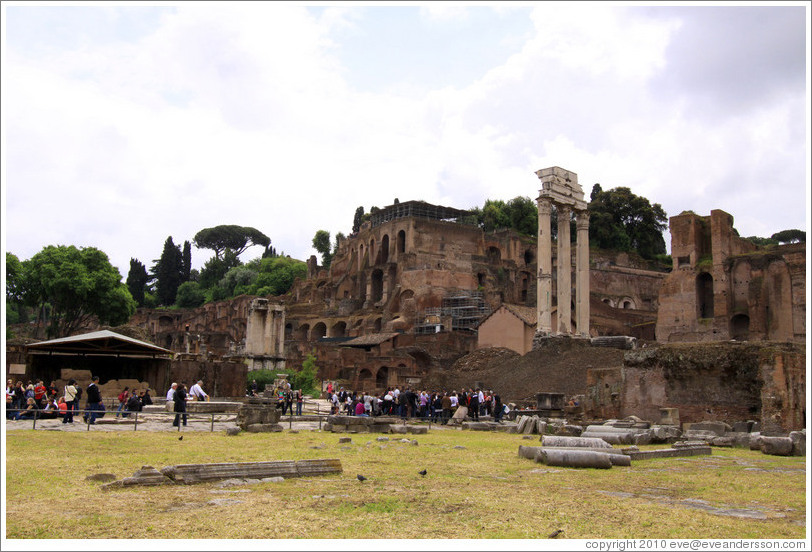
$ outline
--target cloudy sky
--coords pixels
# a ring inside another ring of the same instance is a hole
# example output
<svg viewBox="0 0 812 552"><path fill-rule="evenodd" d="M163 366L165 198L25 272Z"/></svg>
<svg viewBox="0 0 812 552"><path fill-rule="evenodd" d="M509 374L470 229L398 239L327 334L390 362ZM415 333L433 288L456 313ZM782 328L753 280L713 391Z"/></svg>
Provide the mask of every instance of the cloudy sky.
<svg viewBox="0 0 812 552"><path fill-rule="evenodd" d="M128 3L92 3L80 6L3 2L2 95L3 157L3 248L24 260L51 243L102 248L126 279L131 256L150 267L169 235L180 245L204 228L224 224L252 226L267 234L278 251L303 260L315 253L310 241L317 230L350 233L356 207L388 206L395 200L422 200L463 209L482 205L486 199L536 198L540 186L534 171L555 165L576 172L587 196L596 182L606 189L623 186L661 205L670 217L688 209L707 216L713 208L729 211L741 236L766 236L788 228L808 229L809 171L808 3L741 7L730 4L677 7L556 2L386 5L339 3L178 3L154 7ZM200 268L212 252L193 248L193 266ZM262 252L254 247L241 256L248 261Z"/></svg>

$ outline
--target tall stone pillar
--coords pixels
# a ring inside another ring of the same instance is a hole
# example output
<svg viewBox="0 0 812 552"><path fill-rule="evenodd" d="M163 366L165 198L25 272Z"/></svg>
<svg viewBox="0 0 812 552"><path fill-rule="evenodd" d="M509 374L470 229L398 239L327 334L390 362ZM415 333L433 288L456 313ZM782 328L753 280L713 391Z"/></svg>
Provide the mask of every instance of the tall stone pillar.
<svg viewBox="0 0 812 552"><path fill-rule="evenodd" d="M557 333L568 334L572 333L571 322L571 290L572 286L570 223L571 209L564 205L558 205L557 262L557 318L556 329Z"/></svg>
<svg viewBox="0 0 812 552"><path fill-rule="evenodd" d="M578 333L584 337L590 337L589 328L590 306L589 304L590 290L589 265L589 215L587 211L578 211L576 215L577 247L576 254L576 320Z"/></svg>
<svg viewBox="0 0 812 552"><path fill-rule="evenodd" d="M552 334L572 334L572 276L570 218L573 211L578 215L576 261L576 321L578 333L583 336L589 336L589 279L588 218L584 219L587 213L587 205L576 174L558 167L551 167L535 172L542 184L537 202L539 213L537 307L537 325L536 336L548 336ZM557 270L557 315L554 325L551 320L552 267L550 229L550 215L553 204L558 211Z"/></svg>
<svg viewBox="0 0 812 552"><path fill-rule="evenodd" d="M550 200L539 196L537 200L538 212L538 244L537 248L538 268L537 297L537 332L547 334L552 332L551 316L552 304L552 291L551 222L550 218L552 209Z"/></svg>

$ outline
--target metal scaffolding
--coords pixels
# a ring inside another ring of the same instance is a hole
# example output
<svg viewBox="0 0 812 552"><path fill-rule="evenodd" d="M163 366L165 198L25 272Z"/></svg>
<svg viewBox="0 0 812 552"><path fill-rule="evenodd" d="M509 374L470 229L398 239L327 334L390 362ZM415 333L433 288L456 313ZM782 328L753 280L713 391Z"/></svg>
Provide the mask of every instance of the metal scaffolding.
<svg viewBox="0 0 812 552"><path fill-rule="evenodd" d="M482 292L458 292L453 295L443 297L441 308L429 308L418 312L413 332L418 335L424 335L448 330L457 331L476 331L480 322L491 313L491 309L485 301ZM451 328L445 327L450 322Z"/></svg>
<svg viewBox="0 0 812 552"><path fill-rule="evenodd" d="M371 227L375 227L395 219L411 217L428 219L463 224L476 225L476 220L473 214L469 211L430 204L422 201L408 201L401 203L397 203L371 213L370 220Z"/></svg>

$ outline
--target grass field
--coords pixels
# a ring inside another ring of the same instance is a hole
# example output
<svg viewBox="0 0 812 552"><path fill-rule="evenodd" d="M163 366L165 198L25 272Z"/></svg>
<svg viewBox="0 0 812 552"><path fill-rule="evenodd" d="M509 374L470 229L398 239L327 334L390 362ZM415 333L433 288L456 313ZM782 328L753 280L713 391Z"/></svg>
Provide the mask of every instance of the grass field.
<svg viewBox="0 0 812 552"><path fill-rule="evenodd" d="M260 434L186 433L182 442L174 432L108 432L73 433L28 430L6 432L6 539L124 538L145 539L204 538L227 539L487 539L541 539L559 529L569 539L606 538L806 538L806 458L768 456L749 450L715 448L712 456L634 461L631 468L614 467L609 470L583 470L546 467L518 456L518 445L538 445L538 440L503 433L436 431L426 435L408 436L419 444L402 443L399 435L379 443L377 434L352 435L353 444L338 444L340 435L313 431ZM127 478L144 465L160 468L174 464L308 459L340 458L343 474L223 488L214 483L184 486L130 487L104 491L84 478L100 472ZM724 516L732 510L747 517ZM355 477L360 473L369 479L361 483ZM425 478L417 472L427 468Z"/></svg>

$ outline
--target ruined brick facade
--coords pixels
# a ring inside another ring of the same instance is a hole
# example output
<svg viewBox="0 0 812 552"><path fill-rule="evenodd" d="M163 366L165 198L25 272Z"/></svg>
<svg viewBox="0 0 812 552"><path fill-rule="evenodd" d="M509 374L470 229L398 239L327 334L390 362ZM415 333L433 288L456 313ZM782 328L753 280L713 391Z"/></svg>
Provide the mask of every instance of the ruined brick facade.
<svg viewBox="0 0 812 552"><path fill-rule="evenodd" d="M804 243L761 248L737 236L733 228L733 217L721 210L715 210L706 218L688 211L670 219L672 246L673 270L664 280L660 293L656 340L663 342L707 342L733 339L805 342L806 276L806 249Z"/></svg>
<svg viewBox="0 0 812 552"><path fill-rule="evenodd" d="M660 408L677 408L681 422L720 421L732 424L738 421L760 420L762 432L782 433L805 428L806 374L806 344L780 343L718 343L672 344L626 352L622 368L603 369L597 368L588 371L586 408L589 415L604 418L619 418L631 415L658 421Z"/></svg>

